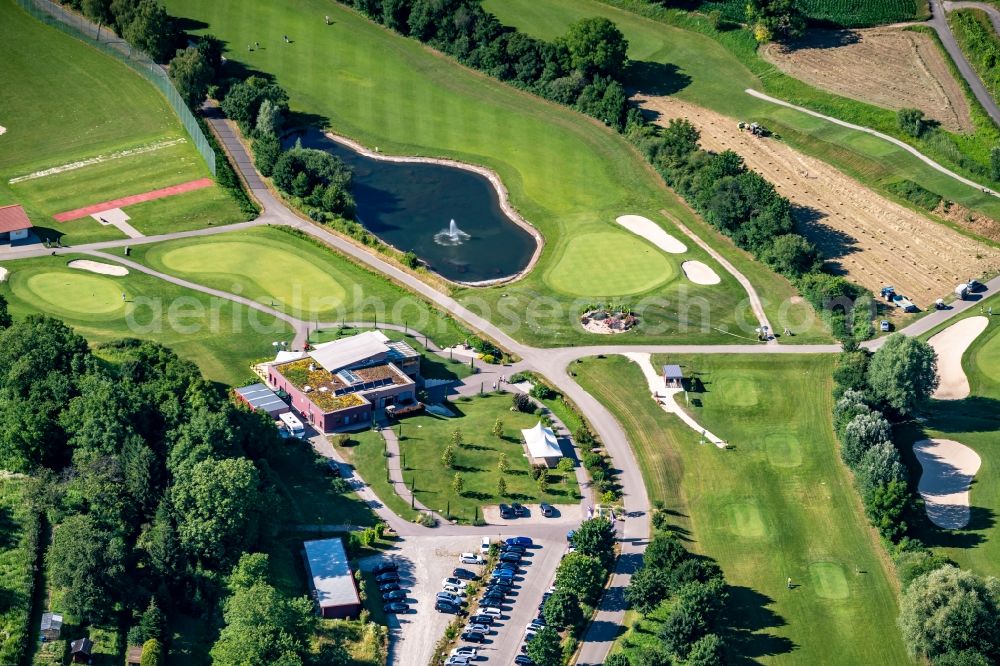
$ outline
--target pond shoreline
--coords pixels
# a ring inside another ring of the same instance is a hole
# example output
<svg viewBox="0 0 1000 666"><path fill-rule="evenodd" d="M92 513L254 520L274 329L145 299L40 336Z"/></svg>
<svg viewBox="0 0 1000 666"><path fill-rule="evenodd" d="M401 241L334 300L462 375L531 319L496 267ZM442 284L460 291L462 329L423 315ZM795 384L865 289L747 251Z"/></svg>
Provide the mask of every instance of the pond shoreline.
<svg viewBox="0 0 1000 666"><path fill-rule="evenodd" d="M450 159L409 156L387 155L372 150L352 139L324 130L324 136L366 157L376 160L399 163L420 163L457 168L472 172L487 179L496 191L501 209L507 218L534 238L535 242L535 249L528 263L523 269L512 275L489 280L469 282L450 279L436 271L431 271L447 282L464 287L487 287L510 283L521 279L531 272L537 263L546 242L539 230L524 219L511 205L508 192L498 174L492 170L482 166ZM380 238L380 242L393 246Z"/></svg>

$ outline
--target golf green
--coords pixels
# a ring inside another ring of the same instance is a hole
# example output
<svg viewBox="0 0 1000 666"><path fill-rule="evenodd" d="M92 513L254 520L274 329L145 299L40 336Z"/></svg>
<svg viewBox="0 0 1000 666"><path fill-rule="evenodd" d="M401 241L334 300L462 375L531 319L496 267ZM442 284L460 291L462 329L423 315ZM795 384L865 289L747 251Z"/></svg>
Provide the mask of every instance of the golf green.
<svg viewBox="0 0 1000 666"><path fill-rule="evenodd" d="M348 296L345 288L308 257L262 243L233 240L214 240L206 242L169 249L160 254L159 261L170 271L190 276L210 274L215 278L228 277L234 282L230 290L238 293L259 292L271 297L276 303L300 312L313 313L330 310L343 304Z"/></svg>
<svg viewBox="0 0 1000 666"><path fill-rule="evenodd" d="M833 562L816 562L809 565L810 578L814 592L818 597L826 599L847 599L850 595L850 588L842 566Z"/></svg>
<svg viewBox="0 0 1000 666"><path fill-rule="evenodd" d="M782 432L777 432L764 437L764 445L769 463L776 467L796 467L802 464L802 456L801 447L795 437L790 434Z"/></svg>
<svg viewBox="0 0 1000 666"><path fill-rule="evenodd" d="M677 270L673 263L659 250L639 239L625 233L610 231L602 231L575 236L570 240L556 264L545 277L550 286L566 294L589 297L632 295L648 291L663 284L677 275Z"/></svg>
<svg viewBox="0 0 1000 666"><path fill-rule="evenodd" d="M733 533L740 537L758 538L766 535L767 531L758 506L754 500L747 500L731 503L727 508L727 512Z"/></svg>
<svg viewBox="0 0 1000 666"><path fill-rule="evenodd" d="M25 280L12 280L12 287L18 295L28 301L44 301L54 312L67 312L77 315L106 315L124 310L125 306L122 296L124 287L111 278L67 270L36 273L31 275Z"/></svg>
<svg viewBox="0 0 1000 666"><path fill-rule="evenodd" d="M1000 386L1000 336L997 325L993 325L983 333L981 344L977 348L971 360L977 372L989 383L995 386ZM990 324L994 323L991 318Z"/></svg>

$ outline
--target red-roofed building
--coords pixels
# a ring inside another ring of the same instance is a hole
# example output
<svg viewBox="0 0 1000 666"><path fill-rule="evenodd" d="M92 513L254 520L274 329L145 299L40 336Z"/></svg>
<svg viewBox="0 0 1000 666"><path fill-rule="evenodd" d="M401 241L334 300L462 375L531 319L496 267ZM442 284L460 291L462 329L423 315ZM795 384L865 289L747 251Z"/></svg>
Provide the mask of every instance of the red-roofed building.
<svg viewBox="0 0 1000 666"><path fill-rule="evenodd" d="M0 243L24 240L28 238L30 231L33 225L21 205L14 205L0 206Z"/></svg>

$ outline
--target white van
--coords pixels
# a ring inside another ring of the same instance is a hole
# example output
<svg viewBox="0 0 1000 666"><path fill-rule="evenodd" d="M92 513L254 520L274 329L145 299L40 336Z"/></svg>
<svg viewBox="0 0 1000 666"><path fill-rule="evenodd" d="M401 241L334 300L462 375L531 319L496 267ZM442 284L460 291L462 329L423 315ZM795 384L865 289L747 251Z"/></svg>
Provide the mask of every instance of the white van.
<svg viewBox="0 0 1000 666"><path fill-rule="evenodd" d="M305 434L304 426L300 419L290 412L286 412L278 415L279 421L281 421L289 435L293 437L301 437Z"/></svg>
<svg viewBox="0 0 1000 666"><path fill-rule="evenodd" d="M488 553L491 545L491 541L489 536L483 536L481 540L480 553L484 554Z"/></svg>
<svg viewBox="0 0 1000 666"><path fill-rule="evenodd" d="M498 618L502 617L502 613L501 609L493 607L489 607L487 608L480 608L479 612L486 615Z"/></svg>

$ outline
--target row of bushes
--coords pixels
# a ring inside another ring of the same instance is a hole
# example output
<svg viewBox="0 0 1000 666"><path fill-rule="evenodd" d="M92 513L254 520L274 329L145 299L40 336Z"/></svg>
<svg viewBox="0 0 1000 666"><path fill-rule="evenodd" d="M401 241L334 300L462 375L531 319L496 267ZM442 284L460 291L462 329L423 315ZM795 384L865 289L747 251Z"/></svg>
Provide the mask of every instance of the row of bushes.
<svg viewBox="0 0 1000 666"><path fill-rule="evenodd" d="M574 551L564 556L557 569L553 592L541 608L546 625L528 644L527 653L538 666L563 666L576 650L580 638L603 591L615 559L615 531L611 522L603 518L595 518L583 522L573 535L571 540Z"/></svg>
<svg viewBox="0 0 1000 666"><path fill-rule="evenodd" d="M613 655L604 663L608 666L630 666L634 663L653 666L681 663L691 666L719 666L724 663L725 642L721 635L720 616L728 598L727 586L721 570L715 562L690 554L669 527L661 504L654 516L655 533L644 554L642 567L634 574L625 594L630 607L646 616L655 612L665 616L657 635L658 643L641 645L641 659L634 662L631 656L633 645L627 639L624 652Z"/></svg>
<svg viewBox="0 0 1000 666"><path fill-rule="evenodd" d="M934 350L924 342L895 333L873 355L861 349L842 353L834 374L836 402L833 413L834 426L841 445L841 457L852 472L867 515L893 557L902 589L899 623L907 647L914 655L930 661L935 666L986 666L1000 658L1000 636L995 619L1000 608L1000 583L954 567L946 558L933 554L914 534L914 525L924 524L922 500L917 496L894 440L893 427L922 408L938 384Z"/></svg>

